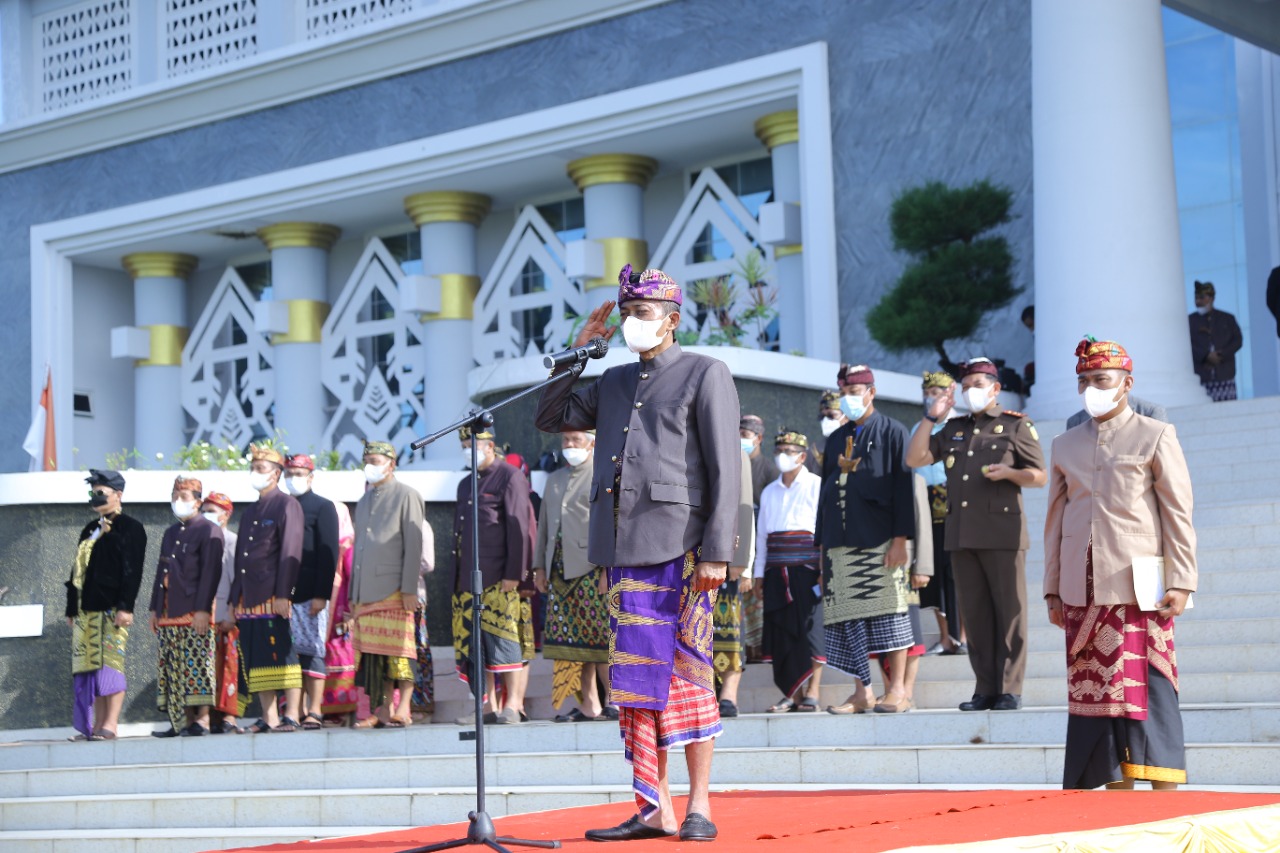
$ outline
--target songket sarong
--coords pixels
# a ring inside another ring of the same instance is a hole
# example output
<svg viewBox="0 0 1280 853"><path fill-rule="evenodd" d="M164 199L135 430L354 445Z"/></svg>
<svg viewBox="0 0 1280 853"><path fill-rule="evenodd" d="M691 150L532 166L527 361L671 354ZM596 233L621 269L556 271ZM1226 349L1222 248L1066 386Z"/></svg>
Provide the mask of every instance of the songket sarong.
<svg viewBox="0 0 1280 853"><path fill-rule="evenodd" d="M216 695L216 632L212 627L203 634L198 634L192 626L192 616L188 613L185 617L159 619L158 633L157 709L166 712L173 728L177 730L184 727L186 707L213 706Z"/></svg>
<svg viewBox="0 0 1280 853"><path fill-rule="evenodd" d="M1202 384L1213 402L1237 400L1237 389L1235 380L1211 381Z"/></svg>
<svg viewBox="0 0 1280 853"><path fill-rule="evenodd" d="M763 651L772 664L774 683L787 696L793 696L810 680L814 663L827 663L823 623L823 603L820 586L820 550L814 543L812 533L797 531L768 533L765 574L761 585L764 604Z"/></svg>
<svg viewBox="0 0 1280 853"><path fill-rule="evenodd" d="M482 645L484 670L491 673L513 672L522 669L522 653L520 637L520 598L517 590L503 591L500 582L484 589L481 599L482 608L480 638ZM473 597L470 592L455 592L452 598L452 622L455 659L458 677L467 684L471 683L471 645L474 639L473 620Z"/></svg>
<svg viewBox="0 0 1280 853"><path fill-rule="evenodd" d="M866 655L909 648L913 641L908 610L911 593L906 566L886 567L884 561L890 542L873 548L861 549L841 546L827 549L824 563L824 614L826 648L830 664L860 678L868 670L864 660ZM862 623L864 632L860 635L858 629L848 623Z"/></svg>
<svg viewBox="0 0 1280 853"><path fill-rule="evenodd" d="M740 591L738 582L727 580L717 591L713 611L713 663L719 680L724 674L743 671L743 646L742 613L744 602L744 594Z"/></svg>
<svg viewBox="0 0 1280 853"><path fill-rule="evenodd" d="M113 609L100 612L80 611L72 620L73 723L76 730L87 737L93 732L93 705L97 698L124 692L127 686L124 670L124 659L128 636L128 627L116 627L114 622L117 611ZM91 552L96 539L87 539L79 544L72 581L78 591L82 589Z"/></svg>
<svg viewBox="0 0 1280 853"><path fill-rule="evenodd" d="M626 760L633 765L633 788L640 813L647 816L658 810L658 751L674 746L713 739L723 732L714 691L714 667L712 663L713 627L712 623L713 593L693 591L692 584L697 555L693 551L659 566L610 568L609 604L611 633L610 668L613 703L620 707L620 729Z"/></svg>
<svg viewBox="0 0 1280 853"><path fill-rule="evenodd" d="M323 679L327 676L325 658L325 639L328 633L328 606L318 614L311 614L311 600L293 604L290 624L293 647L298 656L302 673L310 678Z"/></svg>
<svg viewBox="0 0 1280 853"><path fill-rule="evenodd" d="M302 687L302 676L297 656L293 648L288 620L273 615L274 598L252 608L237 608L236 617L239 634L239 653L242 679L239 689L240 715L244 713L254 694L266 691L280 691Z"/></svg>
<svg viewBox="0 0 1280 853"><path fill-rule="evenodd" d="M1068 723L1063 789L1088 789L1127 779L1182 783L1186 782L1185 743L1178 702L1178 682L1173 619L1138 609L1136 604L1073 606L1064 604L1068 675ZM1093 599L1091 549L1087 566L1087 598Z"/></svg>
<svg viewBox="0 0 1280 853"><path fill-rule="evenodd" d="M395 688L395 682L413 682L415 678L411 663L417 656L416 634L414 612L403 609L402 593L397 592L380 601L356 604L353 622L353 643L357 660L356 685L364 689L375 707L387 702Z"/></svg>
<svg viewBox="0 0 1280 853"><path fill-rule="evenodd" d="M582 663L607 663L609 652L609 630L607 597L598 590L602 569L597 568L580 577L570 580L564 578L561 538L557 532L548 582L547 615L543 637L543 656L553 662L552 706L558 707L571 695L580 693Z"/></svg>
<svg viewBox="0 0 1280 853"><path fill-rule="evenodd" d="M741 593L742 631L742 642L744 647L754 650L759 648L763 642L764 604L762 592L754 584L751 589Z"/></svg>
<svg viewBox="0 0 1280 853"><path fill-rule="evenodd" d="M239 710L239 650L238 645L239 633L237 628L233 628L229 631L217 631L215 650L215 665L217 681L214 708L221 713L237 717Z"/></svg>
<svg viewBox="0 0 1280 853"><path fill-rule="evenodd" d="M531 598L520 597L519 610L519 632L522 662L535 660L537 653L536 636Z"/></svg>
<svg viewBox="0 0 1280 853"><path fill-rule="evenodd" d="M356 657L350 631L340 634L336 633L326 642L326 662L327 674L322 703L323 714L342 714L351 713L356 710L358 699L356 684Z"/></svg>
<svg viewBox="0 0 1280 853"><path fill-rule="evenodd" d="M428 636L428 629L424 610L420 607L414 614L415 640L418 667L415 674L412 701L412 709L431 713L434 709L434 664Z"/></svg>

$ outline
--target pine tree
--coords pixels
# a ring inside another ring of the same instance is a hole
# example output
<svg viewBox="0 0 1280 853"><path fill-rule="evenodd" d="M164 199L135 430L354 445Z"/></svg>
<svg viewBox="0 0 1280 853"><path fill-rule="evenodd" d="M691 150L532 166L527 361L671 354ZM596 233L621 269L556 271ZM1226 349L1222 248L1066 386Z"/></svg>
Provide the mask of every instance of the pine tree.
<svg viewBox="0 0 1280 853"><path fill-rule="evenodd" d="M1010 221L1011 190L984 180L957 190L937 181L903 191L894 201L889 218L895 248L913 257L897 282L867 314L866 325L873 339L892 352L934 348L945 366L951 363L944 346L947 340L971 338L986 313L1008 304L1022 289L1012 285L1012 256L1004 236L981 236L988 231Z"/></svg>

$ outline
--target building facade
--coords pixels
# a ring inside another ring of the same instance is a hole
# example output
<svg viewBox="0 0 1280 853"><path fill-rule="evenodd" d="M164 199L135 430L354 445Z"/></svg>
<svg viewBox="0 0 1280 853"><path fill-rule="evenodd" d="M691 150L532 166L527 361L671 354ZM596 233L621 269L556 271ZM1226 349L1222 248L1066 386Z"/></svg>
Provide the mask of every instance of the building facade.
<svg viewBox="0 0 1280 853"><path fill-rule="evenodd" d="M1048 417L1066 414L1076 395L1053 370L1083 331L1124 337L1154 373L1143 385L1170 406L1203 400L1189 367L1185 312L1160 4L1084 3L700 0L435 0L19 0L0 6L0 64L5 82L0 142L0 294L10 309L0 419L0 471L28 469L22 446L33 404L51 377L60 468L99 466L112 453L154 466L194 440L242 446L277 431L293 450L337 450L344 465L357 459L362 437L408 442L462 415L476 400L535 381L542 354L563 348L584 315L611 294L621 264L661 266L682 282L718 286L687 306L682 339L691 346L723 343L726 318L767 303L723 352L738 377L784 385L829 387L837 361L865 361L897 376L899 400L915 396L909 377L935 365L930 353L886 354L868 338L862 318L904 268L889 234L888 207L900 191L933 178L960 185L987 178L1014 190L1013 220L1005 229L1022 295L955 351L1041 365L1036 403ZM1238 123L1275 136L1274 55L1254 56L1258 102ZM1109 310L1077 297L1084 281L1123 282L1128 291ZM403 456L407 467L458 467L454 445ZM1033 300L1040 310L1035 341L1016 318ZM1117 175L1096 166L1115 154L1116 162L1157 164ZM1251 267L1280 264L1272 245L1250 250ZM1268 168L1275 201L1275 150L1262 148L1254 168ZM1123 89L1145 107L1097 96ZM1093 40L1097 51L1078 51L1065 34Z"/></svg>

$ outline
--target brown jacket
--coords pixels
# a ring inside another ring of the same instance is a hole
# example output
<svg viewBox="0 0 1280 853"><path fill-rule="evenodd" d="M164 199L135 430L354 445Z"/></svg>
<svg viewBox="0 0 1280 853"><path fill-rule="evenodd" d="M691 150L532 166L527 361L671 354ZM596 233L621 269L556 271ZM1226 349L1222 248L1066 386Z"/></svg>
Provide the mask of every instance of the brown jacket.
<svg viewBox="0 0 1280 853"><path fill-rule="evenodd" d="M1196 539L1192 521L1192 488L1187 466L1173 426L1137 414L1127 409L1107 422L1089 421L1053 439L1051 454L1048 514L1046 519L1044 594L1058 594L1064 603L1075 606L1135 603L1132 572L1134 557L1164 556L1165 587L1195 591L1197 580ZM1093 544L1093 600L1087 600L1085 557L1090 540Z"/></svg>

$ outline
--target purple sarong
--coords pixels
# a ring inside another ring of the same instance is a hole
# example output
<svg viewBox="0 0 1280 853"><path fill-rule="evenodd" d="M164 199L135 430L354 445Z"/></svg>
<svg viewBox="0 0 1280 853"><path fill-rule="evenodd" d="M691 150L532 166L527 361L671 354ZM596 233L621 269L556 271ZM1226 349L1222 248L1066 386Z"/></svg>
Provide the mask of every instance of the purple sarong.
<svg viewBox="0 0 1280 853"><path fill-rule="evenodd" d="M93 734L95 721L93 718L94 704L97 698L123 692L126 688L126 679L124 674L110 667L104 666L96 670L89 672L77 673L73 675L73 727L83 735L87 737Z"/></svg>
<svg viewBox="0 0 1280 853"><path fill-rule="evenodd" d="M712 593L691 590L697 555L691 551L662 565L638 567L611 567L609 605L611 635L610 660L611 695L613 703L621 707L641 708L659 711L666 709L672 674L698 687L714 692Z"/></svg>

